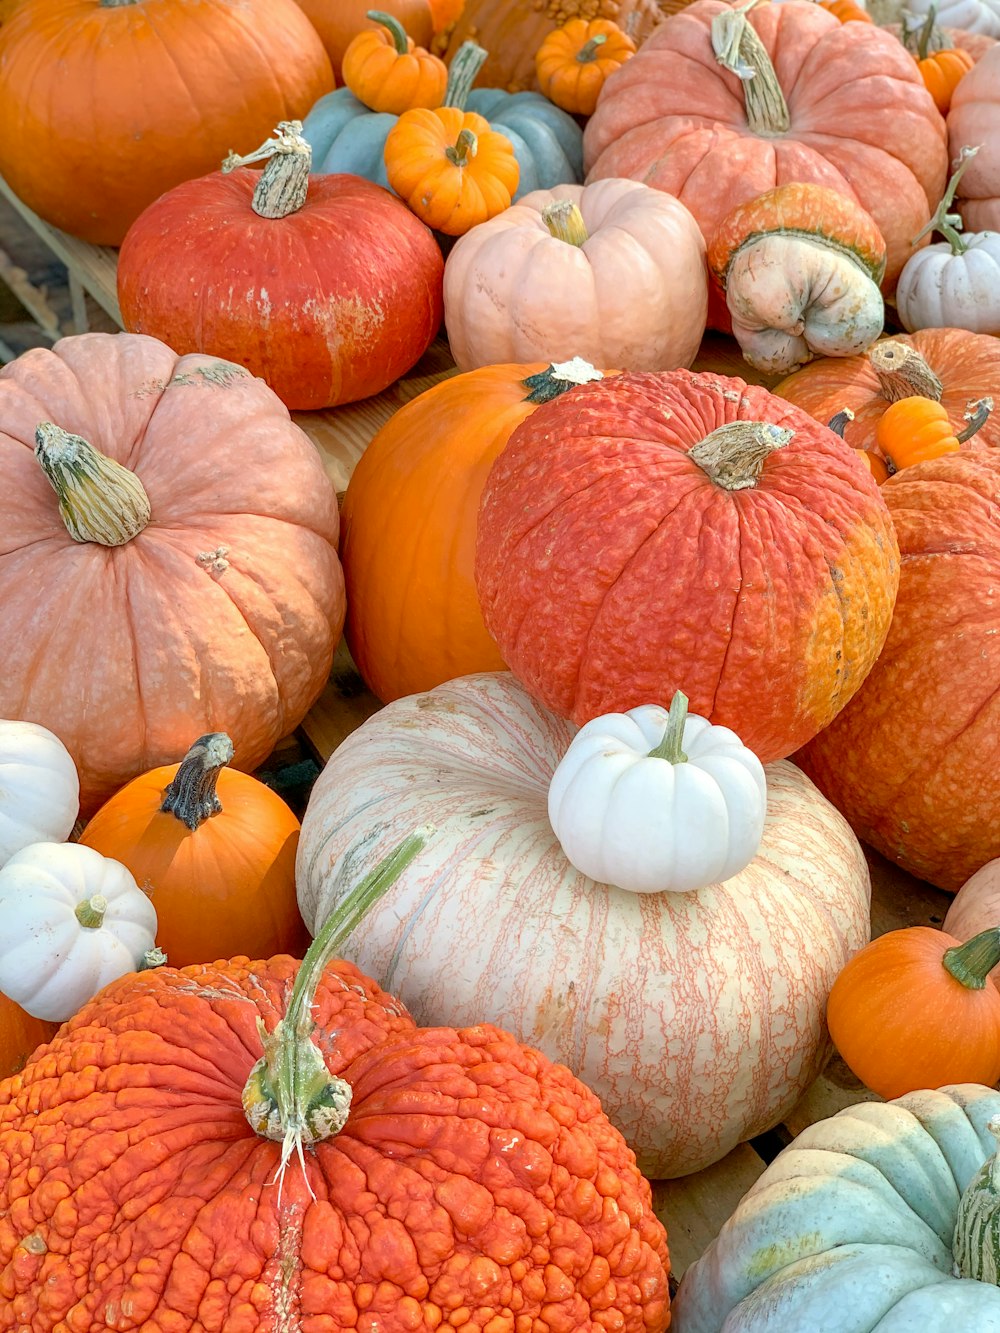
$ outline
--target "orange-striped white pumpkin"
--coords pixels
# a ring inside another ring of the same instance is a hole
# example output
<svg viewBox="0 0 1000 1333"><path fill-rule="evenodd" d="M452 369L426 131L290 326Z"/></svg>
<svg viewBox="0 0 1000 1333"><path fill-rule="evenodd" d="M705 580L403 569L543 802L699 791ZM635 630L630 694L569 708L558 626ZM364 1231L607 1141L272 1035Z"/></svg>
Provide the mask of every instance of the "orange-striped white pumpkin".
<svg viewBox="0 0 1000 1333"><path fill-rule="evenodd" d="M835 975L869 937L869 875L860 845L844 820L797 768L784 760L767 768L768 810L760 853L747 868L724 884L688 894L636 895L597 884L574 870L561 851L547 816L547 785L576 728L534 703L509 673L467 676L390 704L344 741L318 780L303 823L298 863L300 905L307 925L316 931L338 901L337 871L350 853L353 884L408 832L429 822L437 829L424 851L372 910L351 938L346 954L405 1002L421 1025L497 1023L571 1068L598 1096L635 1151L645 1174L663 1179L696 1171L782 1119L819 1072L828 1052L823 1010Z"/></svg>

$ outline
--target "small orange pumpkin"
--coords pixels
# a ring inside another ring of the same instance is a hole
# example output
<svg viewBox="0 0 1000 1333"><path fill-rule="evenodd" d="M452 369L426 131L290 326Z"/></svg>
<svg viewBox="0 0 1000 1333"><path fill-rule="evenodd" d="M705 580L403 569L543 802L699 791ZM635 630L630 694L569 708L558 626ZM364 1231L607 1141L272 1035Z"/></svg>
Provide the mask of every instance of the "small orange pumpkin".
<svg viewBox="0 0 1000 1333"><path fill-rule="evenodd" d="M964 944L948 933L929 927L908 927L881 935L855 955L838 974L828 998L827 1021L832 1039L848 1067L871 1090L888 1100L912 1091L962 1083L995 1084L1000 1076L1000 991L987 977L1000 960L1000 928L991 928Z"/></svg>
<svg viewBox="0 0 1000 1333"><path fill-rule="evenodd" d="M180 764L156 768L136 778L104 804L85 829L80 842L125 865L154 903L158 920L157 944L166 952L170 965L178 967L241 954L259 958L287 952L299 958L310 940L297 909L294 872L300 824L282 799L253 777L227 767L233 756L232 743L224 733L212 733L198 739Z"/></svg>
<svg viewBox="0 0 1000 1333"><path fill-rule="evenodd" d="M879 485L888 479L890 473L884 458L875 451L861 448L854 448L853 452L866 467ZM854 420L855 414L851 409L845 408L836 414L828 423L829 428L839 435L841 439L845 439L845 430L848 423Z"/></svg>
<svg viewBox="0 0 1000 1333"><path fill-rule="evenodd" d="M973 68L975 61L968 52L960 48L954 48L937 51L918 60L918 68L925 85L942 115L947 115L954 92L962 78Z"/></svg>
<svg viewBox="0 0 1000 1333"><path fill-rule="evenodd" d="M439 107L444 100L448 76L447 67L439 57L422 48L417 48L398 19L390 14L370 9L366 18L381 25L378 29L360 31L351 41L343 57L342 70L344 82L352 94L372 111L397 115L413 107Z"/></svg>
<svg viewBox="0 0 1000 1333"><path fill-rule="evenodd" d="M416 108L403 113L387 137L385 147L386 172L391 187L425 224L447 235L458 236L510 207L521 174L511 141L492 128L484 117L447 106L434 109Z"/></svg>
<svg viewBox="0 0 1000 1333"><path fill-rule="evenodd" d="M874 23L872 16L853 0L819 0L820 7L830 13L842 23L855 22Z"/></svg>
<svg viewBox="0 0 1000 1333"><path fill-rule="evenodd" d="M902 399L890 405L876 425L876 446L886 460L890 474L928 459L955 452L985 424L993 405L991 399L987 398L971 405L967 415L968 425L962 432L955 431L942 404L930 398L917 396Z"/></svg>
<svg viewBox="0 0 1000 1333"><path fill-rule="evenodd" d="M542 93L557 106L570 113L585 116L592 115L605 80L636 52L636 42L611 20L574 18L549 34L538 48L535 59L538 84Z"/></svg>

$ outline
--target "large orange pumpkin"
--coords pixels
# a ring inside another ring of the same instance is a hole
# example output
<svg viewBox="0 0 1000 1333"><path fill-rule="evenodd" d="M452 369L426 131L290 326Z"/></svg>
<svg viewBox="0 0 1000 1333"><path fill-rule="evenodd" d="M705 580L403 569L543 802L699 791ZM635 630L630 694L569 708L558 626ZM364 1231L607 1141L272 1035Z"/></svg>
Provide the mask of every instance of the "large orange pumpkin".
<svg viewBox="0 0 1000 1333"><path fill-rule="evenodd" d="M146 972L111 985L76 1016L22 1074L0 1085L0 1140L4 1145L0 1204L0 1329L198 1329L205 1333L273 1333L291 1328L396 1332L549 1329L663 1333L669 1323L666 1239L633 1156L591 1092L563 1068L493 1026L419 1029L403 1006L350 965L311 951L301 966L288 957Z"/></svg>
<svg viewBox="0 0 1000 1333"><path fill-rule="evenodd" d="M910 872L952 892L1000 852L1000 768L996 762L1000 706L1000 452L972 449L921 463L897 473L880 487L900 541L901 577L893 621L881 656L855 699L796 759L845 816L861 838Z"/></svg>
<svg viewBox="0 0 1000 1333"><path fill-rule="evenodd" d="M292 0L95 0L32 0L18 9L0 32L0 172L19 197L51 224L95 244L119 245L131 223L148 204L176 184L214 170L228 151L250 152L280 120L301 117L334 85L330 63L312 26Z"/></svg>
<svg viewBox="0 0 1000 1333"><path fill-rule="evenodd" d="M531 692L554 711L580 724L598 715L687 694L692 711L733 729L764 763L783 757L827 724L858 690L885 641L898 579L897 549L889 515L870 472L831 431L763 389L736 378L680 371L615 376L586 385L541 408L517 428L486 481L479 521L475 575L485 621L507 663Z"/></svg>
<svg viewBox="0 0 1000 1333"><path fill-rule="evenodd" d="M346 634L353 659L372 692L384 702L431 688L460 675L505 669L500 653L483 623L474 581L476 525L480 498L489 469L517 425L551 397L573 387L572 370L539 364L489 366L451 378L420 395L395 414L370 443L353 473L343 502L341 550L348 595Z"/></svg>
<svg viewBox="0 0 1000 1333"><path fill-rule="evenodd" d="M297 910L294 871L300 824L283 800L254 777L227 767L233 755L232 741L222 732L200 737L180 764L161 767L141 775L115 794L87 825L79 841L126 866L149 897L157 913L157 943L173 966L179 967L237 953L280 952L299 954L310 940Z"/></svg>
<svg viewBox="0 0 1000 1333"><path fill-rule="evenodd" d="M202 355L179 357L162 343L141 335L92 333L62 340L52 349L33 349L0 371L0 638L0 717L37 722L58 734L78 766L84 817L138 773L177 759L195 736L223 729L232 737L237 767L253 770L300 721L325 684L344 616L343 581L336 550L339 528L336 497L314 447L268 387L238 366Z"/></svg>
<svg viewBox="0 0 1000 1333"><path fill-rule="evenodd" d="M28 1058L39 1045L50 1040L59 1029L59 1024L33 1018L11 999L0 992L0 1080L22 1069Z"/></svg>
<svg viewBox="0 0 1000 1333"><path fill-rule="evenodd" d="M369 10L374 10L389 14L398 20L418 47L429 48L435 28L432 7L428 0L324 0L296 0L320 37L332 63L336 79L341 80L343 57L350 42L361 30L378 28L378 23L367 18Z"/></svg>
<svg viewBox="0 0 1000 1333"><path fill-rule="evenodd" d="M943 403L956 434L967 427L969 404L990 396L1000 405L1000 339L959 329L931 328L882 340L862 356L817 359L780 382L773 391L825 423L847 408L855 415L844 424L844 439L855 448L870 450L875 447L878 422L891 403L907 397L926 397ZM976 445L1000 446L1000 412L994 412L975 435Z"/></svg>
<svg viewBox="0 0 1000 1333"><path fill-rule="evenodd" d="M888 251L885 286L891 287L912 250L911 241L928 220L943 193L948 165L945 125L911 57L894 38L870 23L843 23L816 4L798 2L734 8L720 0L700 0L668 19L608 84L585 131L585 164L591 178L634 177L680 198L700 223L707 244L730 209L776 186L796 181L824 185L846 194L874 218L885 238ZM732 68L745 65L757 71L742 84ZM725 47L725 59L717 59L716 47Z"/></svg>

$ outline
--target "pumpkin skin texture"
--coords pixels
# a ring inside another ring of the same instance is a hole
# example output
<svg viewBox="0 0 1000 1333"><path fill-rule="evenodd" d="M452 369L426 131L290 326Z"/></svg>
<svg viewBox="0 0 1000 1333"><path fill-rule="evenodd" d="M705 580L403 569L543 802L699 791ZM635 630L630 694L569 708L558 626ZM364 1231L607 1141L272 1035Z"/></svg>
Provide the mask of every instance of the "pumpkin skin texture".
<svg viewBox="0 0 1000 1333"><path fill-rule="evenodd" d="M333 86L332 70L315 31L292 0L251 0L240 6L221 0L137 0L109 6L90 0L36 0L20 8L0 32L0 173L19 197L50 224L97 245L120 245L132 221L156 198L179 183L214 170L228 151L250 151L282 120L300 116Z"/></svg>
<svg viewBox="0 0 1000 1333"><path fill-rule="evenodd" d="M862 839L913 874L951 892L1000 851L1000 829L994 814L1000 806L1000 774L995 763L995 741L1000 725L1000 506L1000 454L973 448L906 468L880 487L897 532L901 554L901 579L892 623L883 652L857 697L797 758Z"/></svg>
<svg viewBox="0 0 1000 1333"><path fill-rule="evenodd" d="M18 851L34 842L62 842L69 838L79 814L79 779L72 758L58 737L43 727L31 722L0 720L0 868Z"/></svg>
<svg viewBox="0 0 1000 1333"><path fill-rule="evenodd" d="M349 939L362 965L398 993L420 1022L464 1023L466 1014L502 1025L568 1066L593 1090L636 1152L644 1175L659 1179L696 1171L781 1119L824 1065L828 1048L822 1009L836 973L869 936L869 878L862 851L844 822L795 767L782 762L767 768L768 809L759 856L734 879L696 893L638 895L596 884L575 870L562 854L548 818L548 785L576 730L535 703L510 673L472 675L388 705L343 742L319 777L303 822L298 861L300 907L314 933L338 902L337 868L362 831L370 835L357 869L363 874L418 821L429 820L438 832Z"/></svg>
<svg viewBox="0 0 1000 1333"><path fill-rule="evenodd" d="M871 449L875 446L877 423L892 401L907 396L937 397L944 405L956 434L967 426L965 415L969 402L991 396L1000 402L1000 343L996 338L952 328L929 328L883 340L862 357L818 359L780 382L773 391L824 423L847 407L855 414L844 427L844 439L854 448ZM979 431L975 439L979 445L1000 446L1000 413L994 413ZM902 348L917 353L938 384L925 380L917 362L911 371ZM892 351L893 370L886 359L878 372L871 361L874 354L877 365L887 348Z"/></svg>
<svg viewBox="0 0 1000 1333"><path fill-rule="evenodd" d="M228 737L216 734L195 743L184 762L182 784L168 810L164 798L183 765L164 766L139 776L113 796L89 822L79 841L128 867L157 910L157 944L176 967L236 953L260 942L274 950L299 955L309 943L296 906L294 869L300 824L282 798L254 778L225 766L233 751Z"/></svg>
<svg viewBox="0 0 1000 1333"><path fill-rule="evenodd" d="M825 185L847 195L875 219L889 249L883 289L890 290L911 249L911 239L927 221L943 191L948 165L945 125L911 58L898 42L872 24L843 23L813 3L764 4L748 12L747 20L770 56L788 108L789 128L753 130L757 117L748 120L744 88L735 76L717 62L711 36L712 21L733 12L719 0L698 0L665 23L609 83L584 133L587 180L617 175L639 179L681 199L699 222L707 243L730 209L776 186L796 181Z"/></svg>
<svg viewBox="0 0 1000 1333"><path fill-rule="evenodd" d="M0 371L0 468L6 481L0 501L0 636L6 656L0 678L0 715L38 722L60 736L78 766L84 817L137 774L175 760L195 736L223 728L232 737L239 769L254 770L301 720L326 683L344 616L343 579L336 553L339 525L335 495L312 444L270 390L239 367L198 355L180 358L160 342L140 335L95 333L61 340L54 349L33 349ZM38 422L52 420L132 470L145 488L153 515L143 532L115 548L70 538L53 491L34 454Z"/></svg>
<svg viewBox="0 0 1000 1333"><path fill-rule="evenodd" d="M413 366L436 336L442 317L443 259L434 238L400 201L367 181L344 175L309 175L304 206L283 217L261 216L253 204L263 174L242 166L229 174L216 173L178 186L148 208L129 231L118 260L118 293L126 329L155 336L180 353L203 352L236 362L264 380L290 409L311 410L353 402L381 392Z"/></svg>
<svg viewBox="0 0 1000 1333"><path fill-rule="evenodd" d="M348 46L360 31L378 29L379 24L367 18L368 11L374 9L388 13L400 22L415 45L426 49L430 48L434 29L430 0L377 0L377 4L369 0L296 0L319 36L328 54L337 80L342 80L342 62Z"/></svg>
<svg viewBox="0 0 1000 1333"><path fill-rule="evenodd" d="M993 1284L952 1276L952 1243L961 1195L997 1145L986 1124L1000 1111L1000 1097L994 1088L968 1084L910 1093L888 1104L862 1102L808 1127L774 1160L752 1186L705 1254L686 1271L675 1301L672 1333L745 1333L764 1333L768 1329L803 1330L828 1326L835 1307L838 1333L954 1333L955 1329L1000 1333L1000 1291Z"/></svg>
<svg viewBox="0 0 1000 1333"><path fill-rule="evenodd" d="M490 1026L420 1031L402 1005L346 962L328 965L317 990L314 1039L330 1072L344 1077L354 1089L350 1115L341 1133L305 1152L305 1172L293 1159L279 1189L274 1180L282 1146L252 1132L241 1105L242 1088L262 1048L257 1019L272 1031L285 1010L298 962L279 957L254 963L243 958L187 969L162 968L115 984L74 1018L48 1047L0 1089L0 1127L7 1167L0 1188L0 1329L14 1331L29 1317L37 1333L54 1333L72 1321L97 1328L110 1308L132 1308L119 1326L159 1333L197 1326L206 1333L254 1333L286 1327L290 1308L302 1327L376 1329L391 1333L447 1326L453 1310L468 1310L467 1328L503 1327L512 1308L530 1325L602 1333L610 1306L623 1333L663 1333L669 1323L665 1237L633 1158L593 1096L564 1070ZM67 1232L67 1216L92 1219L85 1234Z"/></svg>
<svg viewBox="0 0 1000 1333"><path fill-rule="evenodd" d="M764 764L787 755L831 720L861 686L885 639L898 580L898 559L891 521L870 473L836 437L759 387L716 374L676 371L658 375L626 375L588 385L542 409L520 426L490 472L481 502L475 574L484 619L508 665L544 704L578 723L684 690L692 712L733 730ZM768 453L758 476L714 480L697 459L717 441L727 455L753 426L789 441Z"/></svg>
<svg viewBox="0 0 1000 1333"><path fill-rule="evenodd" d="M962 179L958 207L968 232L991 230L1000 232L1000 44L986 53L955 89L948 118L949 145L953 158L957 158L963 146L982 146ZM995 14L997 30L991 34L1000 38L1000 0L998 0Z"/></svg>

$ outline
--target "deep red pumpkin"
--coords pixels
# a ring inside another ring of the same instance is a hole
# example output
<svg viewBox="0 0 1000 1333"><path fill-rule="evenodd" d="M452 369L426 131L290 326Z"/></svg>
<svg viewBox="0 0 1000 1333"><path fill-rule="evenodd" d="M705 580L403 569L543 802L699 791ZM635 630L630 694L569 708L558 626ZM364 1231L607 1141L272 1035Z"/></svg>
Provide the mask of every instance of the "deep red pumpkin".
<svg viewBox="0 0 1000 1333"><path fill-rule="evenodd" d="M680 370L661 374L632 374L596 381L542 407L518 427L489 474L480 509L475 576L485 620L506 662L538 700L580 724L599 714L669 701L677 688L688 694L691 711L733 728L765 763L786 756L830 721L857 691L878 655L888 630L898 579L898 550L888 510L869 471L833 432L761 387L714 374ZM769 423L791 434L782 444L753 445L751 423Z"/></svg>
<svg viewBox="0 0 1000 1333"><path fill-rule="evenodd" d="M377 185L353 175L308 175L308 150L297 164L294 150L272 158L263 174L243 167L184 183L156 200L132 225L121 248L118 267L118 292L125 328L157 337L181 354L200 350L241 364L266 382L291 409L312 410L356 401L382 391L415 364L435 336L442 320L443 259L431 232L398 199ZM305 203L284 215L260 216L253 201L273 166L280 207L295 194L277 168L300 168Z"/></svg>

